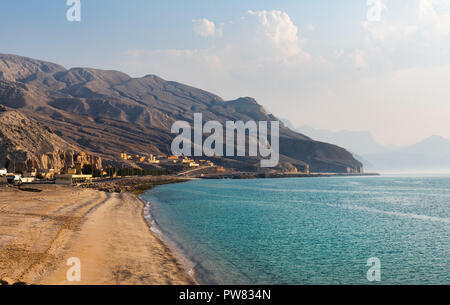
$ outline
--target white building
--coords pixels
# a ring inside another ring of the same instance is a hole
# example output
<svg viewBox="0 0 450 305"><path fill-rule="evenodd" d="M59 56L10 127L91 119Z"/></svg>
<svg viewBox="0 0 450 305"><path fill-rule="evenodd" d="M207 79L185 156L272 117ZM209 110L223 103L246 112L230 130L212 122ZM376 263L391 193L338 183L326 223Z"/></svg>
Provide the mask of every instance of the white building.
<svg viewBox="0 0 450 305"><path fill-rule="evenodd" d="M18 174L7 174L6 177L9 184L20 184L21 182L21 180L22 176Z"/></svg>
<svg viewBox="0 0 450 305"><path fill-rule="evenodd" d="M154 164L159 164L160 162L160 160L156 160L158 159L152 154L151 154L148 159L149 163Z"/></svg>
<svg viewBox="0 0 450 305"><path fill-rule="evenodd" d="M21 183L32 183L36 181L36 177L21 177L21 180L20 178Z"/></svg>
<svg viewBox="0 0 450 305"><path fill-rule="evenodd" d="M92 175L79 175L67 174L64 174L60 175L55 175L55 183L57 184L68 185L72 185L80 183L91 183L92 181Z"/></svg>

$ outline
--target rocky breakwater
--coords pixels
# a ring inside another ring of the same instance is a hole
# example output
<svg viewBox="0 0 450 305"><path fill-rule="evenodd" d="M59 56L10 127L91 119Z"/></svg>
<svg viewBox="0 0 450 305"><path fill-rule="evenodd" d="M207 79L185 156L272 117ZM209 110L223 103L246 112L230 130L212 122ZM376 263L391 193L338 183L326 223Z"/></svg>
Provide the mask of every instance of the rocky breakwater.
<svg viewBox="0 0 450 305"><path fill-rule="evenodd" d="M185 182L189 179L172 176L166 175L168 176L154 176L138 177L116 178L112 178L102 179L98 180L93 183L85 184L80 185L80 187L94 189L101 191L108 192L122 193L123 192L131 192L135 194L135 195L139 195L155 186L165 184Z"/></svg>

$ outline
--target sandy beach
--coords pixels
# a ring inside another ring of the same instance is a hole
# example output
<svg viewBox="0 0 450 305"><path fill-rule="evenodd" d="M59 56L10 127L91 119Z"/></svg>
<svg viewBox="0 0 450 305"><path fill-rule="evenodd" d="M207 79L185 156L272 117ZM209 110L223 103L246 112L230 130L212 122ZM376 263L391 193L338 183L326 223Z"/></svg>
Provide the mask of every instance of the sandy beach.
<svg viewBox="0 0 450 305"><path fill-rule="evenodd" d="M150 231L142 216L143 203L130 193L107 193L94 190L51 185L37 187L43 191L38 193L22 191L15 188L0 188L0 278L10 283L21 281L30 284L193 284L193 280L188 276L173 254L162 242L155 233ZM69 282L66 275L69 268L66 264L68 259L74 257L81 261L81 282Z"/></svg>

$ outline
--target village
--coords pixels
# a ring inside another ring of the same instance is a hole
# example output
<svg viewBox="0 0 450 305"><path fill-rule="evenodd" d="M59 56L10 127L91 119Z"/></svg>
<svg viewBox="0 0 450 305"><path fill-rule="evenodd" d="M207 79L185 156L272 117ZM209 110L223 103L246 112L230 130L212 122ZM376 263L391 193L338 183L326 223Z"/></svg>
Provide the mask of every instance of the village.
<svg viewBox="0 0 450 305"><path fill-rule="evenodd" d="M9 171L5 168L0 168L0 185L45 184L50 184L73 185L85 183L90 183L107 178L121 178L137 176L157 176L171 174L176 174L185 171L199 170L209 168L216 168L219 172L224 170L221 166L217 167L212 161L200 159L196 160L183 156L156 156L152 154L135 154L121 153L120 158L123 164L117 165L108 165L103 168L98 168L94 165L80 162L75 162L73 167L67 168L58 172L53 169L48 169L42 170L34 169L30 172L14 171Z"/></svg>
<svg viewBox="0 0 450 305"><path fill-rule="evenodd" d="M176 164L180 165L181 164L190 167L210 166L214 166L214 162L207 160L194 160L190 158L183 156L180 157L172 155L167 157L161 156L156 156L152 154L148 156L140 155L139 154L135 155L130 155L126 153L122 153L120 157L125 160L131 160L138 163L159 164L164 164L169 165Z"/></svg>

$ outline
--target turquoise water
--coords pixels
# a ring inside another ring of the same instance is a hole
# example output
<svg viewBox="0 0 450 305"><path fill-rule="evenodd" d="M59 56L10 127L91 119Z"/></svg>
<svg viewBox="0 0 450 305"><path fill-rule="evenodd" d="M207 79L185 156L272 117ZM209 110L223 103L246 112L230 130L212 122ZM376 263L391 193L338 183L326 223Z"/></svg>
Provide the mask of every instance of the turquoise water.
<svg viewBox="0 0 450 305"><path fill-rule="evenodd" d="M305 178L238 180L198 180L185 183L160 186L144 194L142 198L151 203L150 212L160 231L195 263L195 273L199 282L213 284L371 284L365 276L369 268L366 264L369 258L378 257L381 263L381 284L450 284L450 177L334 177L330 178Z"/></svg>

